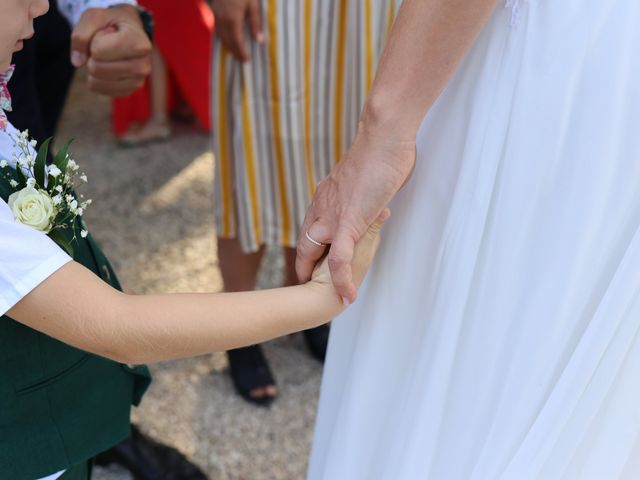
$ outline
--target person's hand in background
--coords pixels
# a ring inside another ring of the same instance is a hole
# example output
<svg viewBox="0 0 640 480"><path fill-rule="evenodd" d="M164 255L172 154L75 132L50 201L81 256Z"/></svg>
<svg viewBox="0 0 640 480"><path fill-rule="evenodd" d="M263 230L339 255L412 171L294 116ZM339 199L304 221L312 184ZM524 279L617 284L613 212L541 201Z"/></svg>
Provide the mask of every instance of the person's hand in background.
<svg viewBox="0 0 640 480"><path fill-rule="evenodd" d="M150 56L152 47L150 40L145 32L137 10L129 5L122 5L110 8L93 8L85 11L73 30L71 40L71 62L76 67L87 65L89 86L92 91L113 97L128 95L142 86L151 70Z"/></svg>
<svg viewBox="0 0 640 480"><path fill-rule="evenodd" d="M212 5L216 22L216 26L215 31L223 45L236 59L242 62L246 62L250 60L249 51L245 41L245 20L248 24L249 29L254 40L258 43L264 43L264 35L262 29L262 16L260 6L260 0L214 0Z"/></svg>

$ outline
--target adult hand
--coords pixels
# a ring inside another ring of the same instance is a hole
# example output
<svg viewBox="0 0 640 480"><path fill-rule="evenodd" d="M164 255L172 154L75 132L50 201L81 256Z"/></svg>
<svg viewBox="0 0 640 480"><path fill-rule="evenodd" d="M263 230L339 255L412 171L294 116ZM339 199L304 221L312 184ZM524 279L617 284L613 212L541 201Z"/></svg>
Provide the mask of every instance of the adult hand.
<svg viewBox="0 0 640 480"><path fill-rule="evenodd" d="M250 56L245 41L244 31L245 19L248 22L250 31L255 41L259 43L264 43L264 35L262 31L262 18L260 8L260 0L214 0L212 5L216 23L215 31L223 45L236 59L242 62L246 62L250 60Z"/></svg>
<svg viewBox="0 0 640 480"><path fill-rule="evenodd" d="M415 141L395 141L383 136L365 132L361 130L345 156L318 186L312 203L307 212L298 240L296 268L300 281L305 282L309 280L315 265L325 252L324 248L312 242L307 236L320 243L329 244L328 263L336 291L346 304L355 301L357 290L353 280L351 264L357 242L380 215L411 173L415 160Z"/></svg>
<svg viewBox="0 0 640 480"><path fill-rule="evenodd" d="M136 9L128 4L110 8L98 8L86 10L73 30L71 40L71 63L77 67L87 65L89 86L92 91L113 97L128 95L142 86L151 69L150 56L152 45L144 30Z"/></svg>

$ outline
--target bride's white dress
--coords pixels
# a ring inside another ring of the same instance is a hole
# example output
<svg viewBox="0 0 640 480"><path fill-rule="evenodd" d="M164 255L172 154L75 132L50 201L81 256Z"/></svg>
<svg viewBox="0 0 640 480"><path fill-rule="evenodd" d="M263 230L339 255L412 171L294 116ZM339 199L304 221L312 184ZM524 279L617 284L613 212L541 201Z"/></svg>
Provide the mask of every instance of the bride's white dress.
<svg viewBox="0 0 640 480"><path fill-rule="evenodd" d="M419 133L417 166L410 182L394 200L379 255L355 305L333 324L309 473L309 480L413 480L640 479L640 0L528 0L513 18L511 9L498 8L449 85L425 119Z"/></svg>

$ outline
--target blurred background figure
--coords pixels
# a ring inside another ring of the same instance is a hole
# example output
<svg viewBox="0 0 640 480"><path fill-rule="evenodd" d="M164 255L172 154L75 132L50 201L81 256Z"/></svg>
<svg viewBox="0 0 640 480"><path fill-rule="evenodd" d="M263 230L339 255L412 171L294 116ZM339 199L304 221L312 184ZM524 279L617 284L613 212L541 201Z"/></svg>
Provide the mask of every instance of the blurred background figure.
<svg viewBox="0 0 640 480"><path fill-rule="evenodd" d="M152 142L166 140L171 134L171 119L196 123L203 129L209 131L211 127L210 105L212 39L214 24L213 13L205 0L139 0L140 5L152 13L155 27L152 57L152 72L145 86L128 97L113 99L113 129L123 146L136 146Z"/></svg>
<svg viewBox="0 0 640 480"><path fill-rule="evenodd" d="M219 262L226 291L253 290L266 245L284 248L285 266L284 283L289 286L297 282L294 265L297 234L317 183L327 175L355 135L359 114L373 78L378 58L400 0L214 0L218 41L214 46L213 90L214 150L216 157L216 216ZM231 376L237 391L247 400L260 405L269 405L277 393L275 380L260 346L252 346L228 352ZM305 332L305 338L313 356L323 361L328 338L328 325Z"/></svg>

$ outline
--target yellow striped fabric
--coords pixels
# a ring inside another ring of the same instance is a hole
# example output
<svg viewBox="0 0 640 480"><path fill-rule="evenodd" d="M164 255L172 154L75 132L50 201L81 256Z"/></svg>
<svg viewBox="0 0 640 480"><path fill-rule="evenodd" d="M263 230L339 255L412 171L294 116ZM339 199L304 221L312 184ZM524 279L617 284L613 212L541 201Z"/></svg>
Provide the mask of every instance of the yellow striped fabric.
<svg viewBox="0 0 640 480"><path fill-rule="evenodd" d="M240 64L217 41L214 50L213 74L214 150L217 162L216 185L216 221L219 237L239 238L244 251L255 251L263 244L294 247L300 226L316 185L339 159L355 135L359 115L374 76L375 68L400 0L261 0L266 44L258 45L250 41L251 62Z"/></svg>

